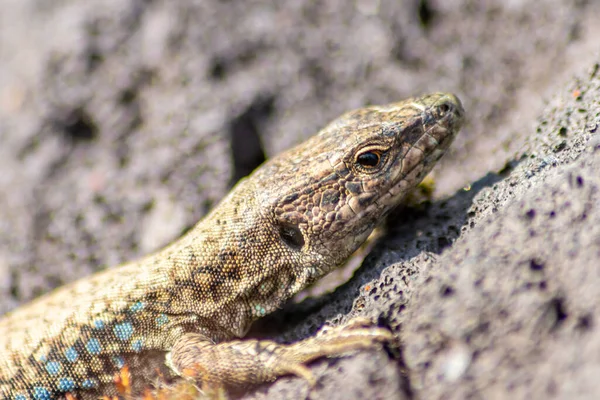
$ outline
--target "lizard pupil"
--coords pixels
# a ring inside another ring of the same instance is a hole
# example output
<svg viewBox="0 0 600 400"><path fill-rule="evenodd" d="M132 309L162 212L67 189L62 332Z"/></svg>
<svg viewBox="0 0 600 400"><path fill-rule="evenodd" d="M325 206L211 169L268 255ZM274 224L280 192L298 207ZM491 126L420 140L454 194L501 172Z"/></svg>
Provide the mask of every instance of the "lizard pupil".
<svg viewBox="0 0 600 400"><path fill-rule="evenodd" d="M374 167L378 165L381 159L381 158L380 154L372 151L368 151L359 155L357 158L357 161L361 166L366 167Z"/></svg>
<svg viewBox="0 0 600 400"><path fill-rule="evenodd" d="M289 246L294 249L299 250L304 246L305 242L304 238L299 228L294 225L284 224L280 226L279 233L282 240Z"/></svg>

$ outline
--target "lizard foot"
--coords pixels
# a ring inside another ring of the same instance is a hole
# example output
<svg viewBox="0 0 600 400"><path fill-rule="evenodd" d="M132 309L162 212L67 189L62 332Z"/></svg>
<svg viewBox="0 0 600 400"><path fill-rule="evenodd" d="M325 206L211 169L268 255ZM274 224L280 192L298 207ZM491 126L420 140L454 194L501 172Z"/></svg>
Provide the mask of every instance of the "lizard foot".
<svg viewBox="0 0 600 400"><path fill-rule="evenodd" d="M188 333L178 340L170 355L170 365L179 375L199 383L203 391L212 393L219 392L226 386L238 386L273 381L279 376L291 374L304 378L312 387L317 381L306 364L319 358L345 355L359 350L372 348L392 340L392 333L386 329L372 326L369 320L359 318L339 327L325 327L315 336L289 345L281 344L267 340L238 340L216 344L199 334Z"/></svg>

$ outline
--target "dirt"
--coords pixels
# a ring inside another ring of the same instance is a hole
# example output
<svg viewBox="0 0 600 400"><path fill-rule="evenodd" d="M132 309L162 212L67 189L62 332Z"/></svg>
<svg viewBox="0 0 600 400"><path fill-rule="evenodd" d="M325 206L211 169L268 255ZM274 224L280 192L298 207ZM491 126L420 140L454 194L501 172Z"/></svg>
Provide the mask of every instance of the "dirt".
<svg viewBox="0 0 600 400"><path fill-rule="evenodd" d="M284 5L261 1L119 1L109 2L6 0L0 19L0 314L61 284L160 248L190 227L226 193L230 185L266 158L310 136L341 112L367 104L387 103L424 92L453 91L463 100L469 121L450 152L432 174L437 187L430 202L399 210L388 222L386 235L377 242L354 277L333 293L305 301L271 317L261 326L281 340L293 340L312 333L328 319L338 323L354 315L371 316L394 331L398 340L391 348L315 363L318 386L310 390L303 381L287 377L249 392L247 398L391 398L446 399L545 398L594 399L600 397L597 379L600 362L599 298L600 272L600 91L598 2L590 1L299 1Z"/></svg>

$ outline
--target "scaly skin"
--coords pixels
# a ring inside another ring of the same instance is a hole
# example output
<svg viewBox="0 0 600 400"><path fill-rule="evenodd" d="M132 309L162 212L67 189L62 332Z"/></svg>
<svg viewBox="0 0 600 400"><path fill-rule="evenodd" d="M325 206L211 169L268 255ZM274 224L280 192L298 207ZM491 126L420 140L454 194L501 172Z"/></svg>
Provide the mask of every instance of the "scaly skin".
<svg viewBox="0 0 600 400"><path fill-rule="evenodd" d="M305 364L317 358L370 347L392 339L388 330L354 323L288 346L267 341L241 340L253 321L271 312L315 280L344 262L403 197L425 176L449 146L463 121L463 110L458 99L449 94L438 93L384 106L363 108L343 115L309 140L265 163L246 179L241 180L223 200L186 235L156 254L108 270L61 288L4 316L0 323L0 398L20 399L51 399L70 394L82 399L118 394L114 378L125 365L131 373L134 393L153 384L158 376L166 380L178 375L194 380L208 390L221 390L225 385L263 382L291 372L314 382Z"/></svg>

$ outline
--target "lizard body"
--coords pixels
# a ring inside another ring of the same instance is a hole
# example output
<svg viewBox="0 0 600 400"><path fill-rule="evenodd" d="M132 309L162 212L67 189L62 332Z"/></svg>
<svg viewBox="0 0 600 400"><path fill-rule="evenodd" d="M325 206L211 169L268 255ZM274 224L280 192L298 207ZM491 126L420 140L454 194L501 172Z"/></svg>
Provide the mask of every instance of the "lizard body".
<svg viewBox="0 0 600 400"><path fill-rule="evenodd" d="M159 252L67 285L8 314L0 320L0 399L45 400L71 395L80 398L96 398L100 395L117 395L114 378L127 365L136 391L148 386L158 375L191 377L205 387L268 381L288 372L312 379L304 364L316 358L368 347L391 338L389 332L377 327L353 326L288 346L266 341L240 341L253 321L281 306L286 300L346 260L408 191L417 185L447 149L463 122L463 110L458 98L449 94L438 93L384 106L368 107L345 114L309 140L265 163L246 179L241 180L223 200L188 233Z"/></svg>

